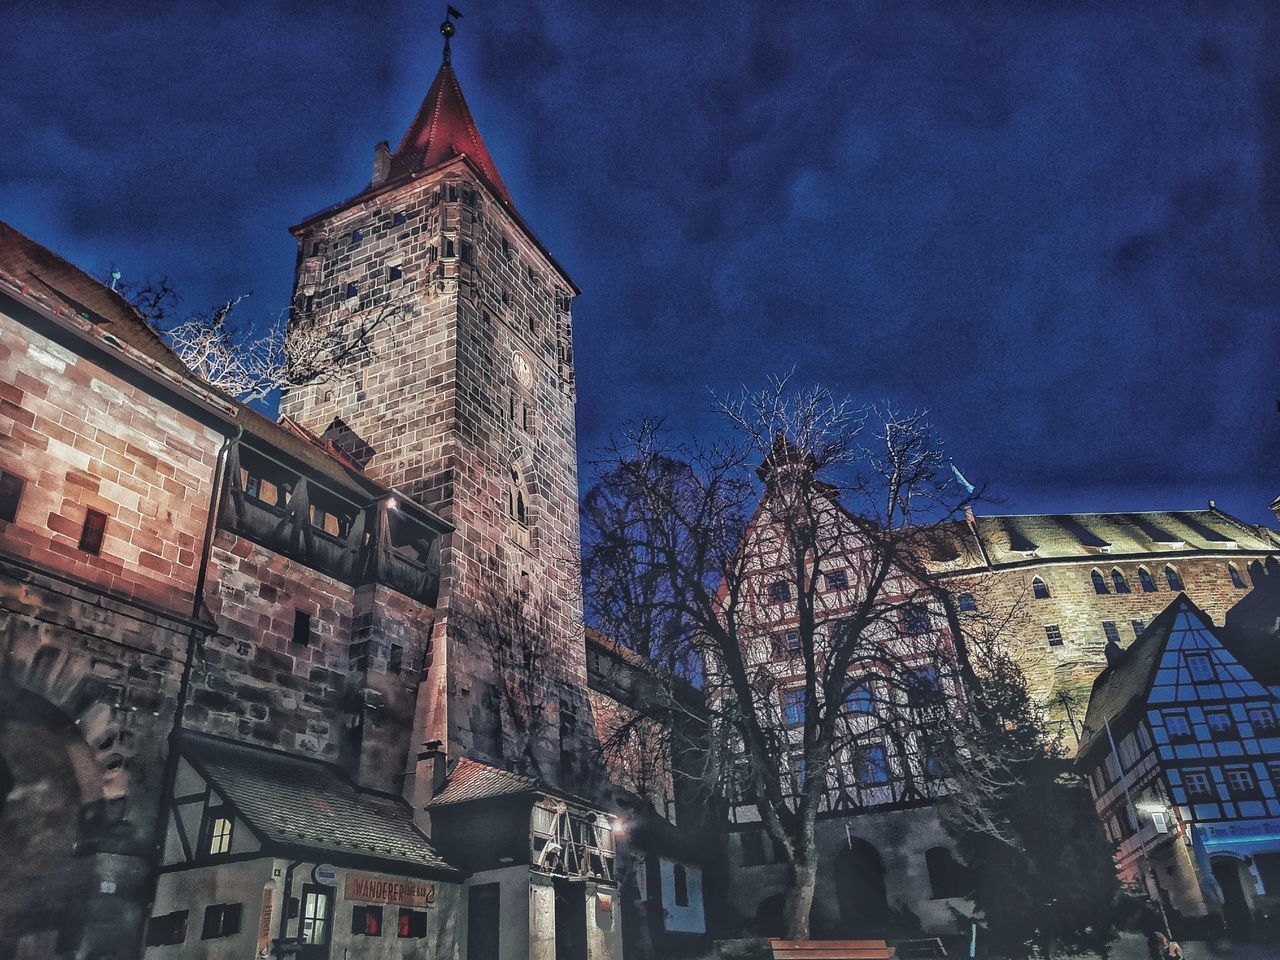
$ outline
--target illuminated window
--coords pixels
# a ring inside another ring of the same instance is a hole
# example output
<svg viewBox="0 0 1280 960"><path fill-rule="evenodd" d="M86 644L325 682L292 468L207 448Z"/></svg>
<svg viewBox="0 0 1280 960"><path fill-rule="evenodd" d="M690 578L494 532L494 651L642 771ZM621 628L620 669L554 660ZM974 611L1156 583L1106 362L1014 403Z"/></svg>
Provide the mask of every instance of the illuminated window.
<svg viewBox="0 0 1280 960"><path fill-rule="evenodd" d="M1033 598L1037 599L1048 599L1051 595L1048 587L1044 580L1037 576L1032 581Z"/></svg>
<svg viewBox="0 0 1280 960"><path fill-rule="evenodd" d="M79 550L92 555L99 555L102 547L107 519L106 514L93 509L87 509L78 545Z"/></svg>
<svg viewBox="0 0 1280 960"><path fill-rule="evenodd" d="M382 933L382 908L378 906L357 905L352 907L352 918L351 933L356 936L373 937L380 937Z"/></svg>
<svg viewBox="0 0 1280 960"><path fill-rule="evenodd" d="M301 916L299 935L302 944L309 946L328 945L331 929L330 908L331 904L331 896L326 888L307 885L303 889Z"/></svg>
<svg viewBox="0 0 1280 960"><path fill-rule="evenodd" d="M1148 593L1157 591L1157 586L1149 571L1145 567L1140 567L1138 571L1139 578L1143 591Z"/></svg>
<svg viewBox="0 0 1280 960"><path fill-rule="evenodd" d="M1130 587L1123 573L1118 569L1114 569L1111 573L1111 577L1114 589L1117 594L1128 594L1131 592Z"/></svg>
<svg viewBox="0 0 1280 960"><path fill-rule="evenodd" d="M412 938L419 939L427 936L427 913L423 911L417 911L403 908L399 910L398 938Z"/></svg>
<svg viewBox="0 0 1280 960"><path fill-rule="evenodd" d="M1184 590L1184 584L1178 572L1172 565L1167 565L1164 570L1164 576L1170 590L1179 592Z"/></svg>
<svg viewBox="0 0 1280 960"><path fill-rule="evenodd" d="M216 856L226 854L230 851L233 829L233 822L229 814L225 812L224 808L219 807L209 809L206 815L206 853L210 856Z"/></svg>
<svg viewBox="0 0 1280 960"><path fill-rule="evenodd" d="M1109 592L1105 579L1100 571L1095 569L1091 573L1091 579L1095 593L1099 595L1107 595Z"/></svg>

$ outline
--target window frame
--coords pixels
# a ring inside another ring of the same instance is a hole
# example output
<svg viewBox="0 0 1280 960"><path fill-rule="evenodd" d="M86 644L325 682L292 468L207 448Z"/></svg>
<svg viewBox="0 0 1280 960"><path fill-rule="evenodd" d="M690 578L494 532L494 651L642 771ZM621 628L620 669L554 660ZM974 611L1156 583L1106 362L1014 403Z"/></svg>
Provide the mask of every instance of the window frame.
<svg viewBox="0 0 1280 960"><path fill-rule="evenodd" d="M6 470L0 470L0 521L11 523L15 522L25 493L26 479L20 475Z"/></svg>
<svg viewBox="0 0 1280 960"><path fill-rule="evenodd" d="M1138 567L1138 576L1140 585L1144 593L1151 593L1158 592L1158 585L1151 573L1145 566Z"/></svg>
<svg viewBox="0 0 1280 960"><path fill-rule="evenodd" d="M1064 645L1064 637L1058 624L1045 624L1044 629L1049 647L1059 647Z"/></svg>
<svg viewBox="0 0 1280 960"><path fill-rule="evenodd" d="M242 902L209 904L205 909L200 940L205 941L226 938L240 934L242 922Z"/></svg>
<svg viewBox="0 0 1280 960"><path fill-rule="evenodd" d="M1095 594L1101 596L1110 595L1110 590L1107 584L1106 579L1099 569L1095 568L1091 572L1090 577Z"/></svg>
<svg viewBox="0 0 1280 960"><path fill-rule="evenodd" d="M79 551L94 556L100 556L105 537L105 533L108 519L107 513L87 507L77 547Z"/></svg>
<svg viewBox="0 0 1280 960"><path fill-rule="evenodd" d="M1037 600L1050 599L1052 595L1047 583L1044 579L1038 576L1034 576L1031 582L1033 598Z"/></svg>

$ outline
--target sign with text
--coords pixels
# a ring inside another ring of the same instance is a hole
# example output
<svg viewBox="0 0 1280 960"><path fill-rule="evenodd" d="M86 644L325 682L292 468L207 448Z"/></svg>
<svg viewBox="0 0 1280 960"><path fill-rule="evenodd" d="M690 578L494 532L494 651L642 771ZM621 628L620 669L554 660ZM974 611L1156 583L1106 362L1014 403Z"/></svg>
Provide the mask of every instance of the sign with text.
<svg viewBox="0 0 1280 960"><path fill-rule="evenodd" d="M347 872L344 895L347 900L369 902L409 907L429 907L435 903L436 892L433 884L415 880L402 880Z"/></svg>

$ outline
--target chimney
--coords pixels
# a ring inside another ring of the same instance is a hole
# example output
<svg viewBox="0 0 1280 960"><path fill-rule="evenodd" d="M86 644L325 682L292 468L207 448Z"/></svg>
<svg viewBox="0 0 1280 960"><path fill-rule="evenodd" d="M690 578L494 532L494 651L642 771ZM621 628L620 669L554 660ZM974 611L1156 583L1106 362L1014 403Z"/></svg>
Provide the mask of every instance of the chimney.
<svg viewBox="0 0 1280 960"><path fill-rule="evenodd" d="M445 779L447 755L440 740L432 740L424 743L422 749L417 756L417 771L418 779L427 781L430 785L430 796L434 797L440 790Z"/></svg>
<svg viewBox="0 0 1280 960"><path fill-rule="evenodd" d="M1107 643L1104 651L1108 666L1113 666L1117 664L1123 656L1124 650L1113 640Z"/></svg>
<svg viewBox="0 0 1280 960"><path fill-rule="evenodd" d="M388 142L384 140L376 145L375 149L373 173L371 185L376 186L386 181L390 173L391 161L391 156Z"/></svg>

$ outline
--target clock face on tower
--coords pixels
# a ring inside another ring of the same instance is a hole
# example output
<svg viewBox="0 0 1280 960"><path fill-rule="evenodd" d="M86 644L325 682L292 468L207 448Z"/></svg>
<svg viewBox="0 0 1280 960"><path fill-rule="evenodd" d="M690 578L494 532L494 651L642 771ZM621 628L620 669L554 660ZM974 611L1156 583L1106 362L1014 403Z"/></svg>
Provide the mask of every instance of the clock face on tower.
<svg viewBox="0 0 1280 960"><path fill-rule="evenodd" d="M533 378L532 370L527 360L519 353L514 353L512 357L512 370L515 377L518 382L527 389L532 388Z"/></svg>

